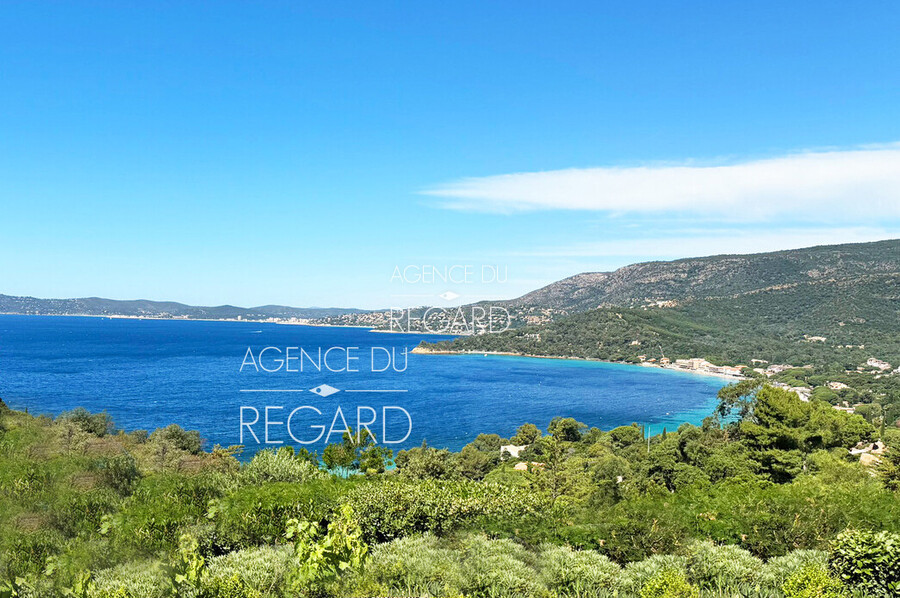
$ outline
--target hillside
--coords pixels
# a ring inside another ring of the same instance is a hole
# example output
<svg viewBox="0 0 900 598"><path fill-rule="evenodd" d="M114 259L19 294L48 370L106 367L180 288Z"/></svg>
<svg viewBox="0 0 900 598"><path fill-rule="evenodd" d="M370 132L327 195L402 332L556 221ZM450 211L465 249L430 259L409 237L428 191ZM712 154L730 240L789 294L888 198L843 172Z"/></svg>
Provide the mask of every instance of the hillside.
<svg viewBox="0 0 900 598"><path fill-rule="evenodd" d="M436 344L439 349L469 351L503 351L540 355L557 355L620 361L640 361L640 356L677 358L702 357L718 363L749 363L752 358L800 365L836 363L855 366L873 355L896 363L900 362L900 274L870 275L851 281L841 280L817 281L746 293L734 297L685 300L676 307L604 307L566 317L546 325L528 326L499 334L470 336Z"/></svg>
<svg viewBox="0 0 900 598"><path fill-rule="evenodd" d="M662 360L701 358L717 365L783 364L803 368L775 374L774 380L801 387L820 398L863 411L900 422L900 287L900 241L874 243L825 247L747 256L724 256L633 265L608 274L586 274L566 279L508 303L513 314L528 313L538 309L558 311L543 323L520 326L499 334L480 334L437 343L422 343L418 351L475 352L502 352L530 355L572 357L657 365Z"/></svg>
<svg viewBox="0 0 900 598"><path fill-rule="evenodd" d="M247 320L288 319L294 318L301 319L319 318L361 311L347 308L299 308L275 305L270 305L248 308L227 305L210 307L185 305L181 303L144 300L114 300L101 298L45 299L4 295L0 295L0 313L32 315L73 315L205 319L235 319L239 318Z"/></svg>
<svg viewBox="0 0 900 598"><path fill-rule="evenodd" d="M891 275L900 274L900 239L877 242L824 246L747 255L723 255L633 264L611 272L594 272L582 273L556 282L514 299L478 303L484 310L496 305L509 311L511 328L550 323L564 317L597 308L685 307L692 314L698 310L690 305L698 300L744 298L733 305L753 305L773 327L784 318L780 309L766 309L765 301L778 300L780 290L789 290L782 300L814 307L818 293L832 294L850 291L858 295L862 289L875 294L870 301L860 294L852 318L883 323L886 316L896 313L889 303L885 307L876 280L889 281ZM319 323L387 328L390 316L388 311L350 312L321 318ZM804 326L809 329L816 328L819 316L828 316L818 308L807 314ZM440 309L431 315L431 330L440 329L442 314ZM425 316L427 307L410 309L415 319ZM875 328L870 325L861 327L866 335ZM714 304L727 310L727 302ZM472 306L463 306L463 311L468 312ZM830 300L841 301L839 295Z"/></svg>
<svg viewBox="0 0 900 598"><path fill-rule="evenodd" d="M870 274L900 273L900 239L879 242L825 246L748 255L725 255L633 264L611 272L582 273L556 282L505 303L512 307L537 307L558 309L572 313L605 306L620 306L633 307L663 302L713 297L726 297L791 284L801 284L832 280L852 280Z"/></svg>

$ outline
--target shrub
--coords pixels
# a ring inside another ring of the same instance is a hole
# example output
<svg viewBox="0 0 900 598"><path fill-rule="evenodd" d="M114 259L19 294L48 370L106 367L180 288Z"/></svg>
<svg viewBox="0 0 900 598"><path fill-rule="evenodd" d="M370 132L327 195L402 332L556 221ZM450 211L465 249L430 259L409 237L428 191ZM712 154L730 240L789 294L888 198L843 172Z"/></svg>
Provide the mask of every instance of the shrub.
<svg viewBox="0 0 900 598"><path fill-rule="evenodd" d="M688 546L688 573L693 582L698 584L701 588L715 590L724 588L737 583L749 583L755 580L762 566L762 561L752 555L747 551L735 545L717 545L709 541L695 541Z"/></svg>
<svg viewBox="0 0 900 598"><path fill-rule="evenodd" d="M94 575L86 593L86 598L160 598L168 594L168 580L160 563L152 561L136 561L121 565L111 569L101 570Z"/></svg>
<svg viewBox="0 0 900 598"><path fill-rule="evenodd" d="M864 590L873 596L895 596L900 594L900 534L855 530L848 530L838 535L834 543L830 559L831 565L845 584Z"/></svg>
<svg viewBox="0 0 900 598"><path fill-rule="evenodd" d="M134 457L128 453L124 453L111 457L102 459L99 463L99 470L105 484L111 488L124 495L131 492L135 484L141 475L137 467Z"/></svg>
<svg viewBox="0 0 900 598"><path fill-rule="evenodd" d="M84 491L72 490L59 493L49 508L47 515L50 524L68 537L79 535L87 535L99 529L103 516L113 512L121 504L122 498L112 489L100 487Z"/></svg>
<svg viewBox="0 0 900 598"><path fill-rule="evenodd" d="M652 576L640 590L640 598L699 598L699 590L690 584L683 573L675 569L666 569Z"/></svg>
<svg viewBox="0 0 900 598"><path fill-rule="evenodd" d="M76 425L83 431L98 437L102 437L112 432L114 428L112 418L105 412L93 414L82 407L79 407L68 412L65 412L59 415L58 420L68 421Z"/></svg>
<svg viewBox="0 0 900 598"><path fill-rule="evenodd" d="M809 550L796 550L786 555L770 559L761 569L758 576L759 581L766 586L772 588L781 588L790 576L800 569L807 565L827 566L828 560L828 553L823 551Z"/></svg>
<svg viewBox="0 0 900 598"><path fill-rule="evenodd" d="M321 479L327 476L308 460L296 457L292 450L273 450L267 449L258 452L251 461L242 467L240 473L240 482L250 485L259 485L271 482L283 482L300 483L315 479Z"/></svg>
<svg viewBox="0 0 900 598"><path fill-rule="evenodd" d="M56 530L39 529L33 532L21 532L0 537L0 580L4 577L11 580L20 577L26 577L30 574L40 572L49 558L58 552L64 540Z"/></svg>
<svg viewBox="0 0 900 598"><path fill-rule="evenodd" d="M241 488L224 498L215 502L209 511L215 522L219 536L226 545L244 547L277 542L283 533L288 520L293 518L324 522L337 504L340 494L344 489L342 485L329 479L325 479L303 484L275 483Z"/></svg>
<svg viewBox="0 0 900 598"><path fill-rule="evenodd" d="M149 554L173 548L177 543L178 537L187 529L204 520L209 501L220 496L222 484L218 475L202 474L190 477L179 475L155 475L142 479L131 496L125 500L119 511L108 518L104 527L110 534L116 546L133 548Z"/></svg>
<svg viewBox="0 0 900 598"><path fill-rule="evenodd" d="M248 598L276 596L280 594L291 560L291 550L287 547L266 547L246 549L210 559L208 565L208 579L205 583L205 591L212 597L233 598Z"/></svg>
<svg viewBox="0 0 900 598"><path fill-rule="evenodd" d="M176 424L170 424L169 426L155 430L149 437L150 441L161 444L170 445L179 450L185 451L192 454L199 454L202 447L202 442L199 432L195 430L185 430Z"/></svg>
<svg viewBox="0 0 900 598"><path fill-rule="evenodd" d="M843 583L831 576L826 567L810 564L804 566L789 577L782 587L786 598L841 598L844 594Z"/></svg>
<svg viewBox="0 0 900 598"><path fill-rule="evenodd" d="M655 555L643 560L630 563L625 567L618 583L619 589L628 592L637 593L653 578L667 571L675 571L684 574L687 566L687 559L679 555Z"/></svg>
<svg viewBox="0 0 900 598"><path fill-rule="evenodd" d="M413 481L401 479L373 481L359 486L349 493L347 498L357 515L367 542L383 542L417 533L430 532L441 536L468 523L498 521L513 521L518 528L543 515L548 507L544 499L532 493L525 493L503 486L466 481L454 482L430 480Z"/></svg>
<svg viewBox="0 0 900 598"><path fill-rule="evenodd" d="M394 593L406 595L437 595L458 593L465 576L453 550L441 546L439 541L432 533L419 536L407 537L376 546L361 573L348 583L354 589L370 588L369 595L386 595Z"/></svg>
<svg viewBox="0 0 900 598"><path fill-rule="evenodd" d="M293 519L288 522L285 538L293 542L293 566L288 572L286 587L289 595L324 594L326 587L336 584L346 571L359 570L368 554L368 547L362 540L362 532L349 505L344 504L325 529L314 522Z"/></svg>
<svg viewBox="0 0 900 598"><path fill-rule="evenodd" d="M541 580L551 590L560 595L574 595L595 594L612 587L621 571L620 567L605 556L591 550L574 551L567 547L546 545L540 548L539 563Z"/></svg>
<svg viewBox="0 0 900 598"><path fill-rule="evenodd" d="M481 534L468 536L463 540L459 556L464 574L464 583L461 589L463 594L471 596L514 597L540 595L542 588L535 569L528 566L529 554L524 547L508 539L491 540Z"/></svg>

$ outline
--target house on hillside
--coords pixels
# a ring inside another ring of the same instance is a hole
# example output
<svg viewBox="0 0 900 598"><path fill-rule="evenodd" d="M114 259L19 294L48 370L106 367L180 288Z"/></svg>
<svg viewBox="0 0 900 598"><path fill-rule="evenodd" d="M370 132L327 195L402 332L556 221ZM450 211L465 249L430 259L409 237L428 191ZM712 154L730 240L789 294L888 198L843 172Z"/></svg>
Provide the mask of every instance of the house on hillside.
<svg viewBox="0 0 900 598"><path fill-rule="evenodd" d="M530 445L502 445L500 448L500 454L502 459L507 459L506 455L508 452L509 457L515 458L519 458L520 453L526 449Z"/></svg>

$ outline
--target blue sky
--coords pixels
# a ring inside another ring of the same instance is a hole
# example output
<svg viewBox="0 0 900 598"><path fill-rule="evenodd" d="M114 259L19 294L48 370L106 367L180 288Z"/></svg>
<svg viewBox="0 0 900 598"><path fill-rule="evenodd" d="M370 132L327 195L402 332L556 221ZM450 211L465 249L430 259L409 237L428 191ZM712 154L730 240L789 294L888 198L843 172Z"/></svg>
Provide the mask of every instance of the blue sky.
<svg viewBox="0 0 900 598"><path fill-rule="evenodd" d="M610 269L636 261L900 237L900 43L900 7L894 2L829 2L543 3L539 2L451 3L6 2L0 20L0 293L55 297L90 296L169 299L198 304L386 306L427 302L419 297L453 288L463 300L514 296L579 271ZM395 267L497 264L509 273L503 285L415 285L390 282Z"/></svg>

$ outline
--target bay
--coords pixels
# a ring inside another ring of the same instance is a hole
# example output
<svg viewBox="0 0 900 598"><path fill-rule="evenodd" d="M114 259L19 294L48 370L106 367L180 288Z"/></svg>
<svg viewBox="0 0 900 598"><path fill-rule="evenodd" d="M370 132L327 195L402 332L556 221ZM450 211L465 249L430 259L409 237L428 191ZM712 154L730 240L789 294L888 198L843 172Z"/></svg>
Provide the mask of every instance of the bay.
<svg viewBox="0 0 900 598"><path fill-rule="evenodd" d="M406 448L422 444L458 450L480 433L496 433L509 438L522 423L531 422L544 429L554 416L570 417L605 430L635 422L649 426L653 433L688 422L698 424L714 410L716 393L726 382L722 379L654 368L589 361L484 355L404 355L422 340L448 337L377 333L365 329L287 325L273 323L2 315L0 319L0 396L13 408L54 416L78 406L109 413L119 428L152 430L172 423L200 431L208 446L245 444L247 456L265 446L265 414L269 406L269 439L299 446L282 422L298 407L304 407L292 419L291 431L299 441L313 440L324 425L324 433L307 448L321 451L338 409L348 424L356 428L358 409L377 437L388 440L406 439L390 448ZM345 368L347 352L359 359L350 361L352 371L332 371L324 364L319 371L305 359L303 371L257 371L260 350L274 346L266 354L265 366L273 369L288 347L302 348L313 357L333 347L327 362L333 370ZM372 371L372 348L376 353L375 370L385 367L388 353L395 355L392 364L401 370ZM309 391L327 384L338 392L324 397ZM252 426L241 427L241 406L247 423L256 411L260 419ZM248 348L257 366L247 365ZM340 441L337 432L327 440ZM344 427L339 417L334 429Z"/></svg>

